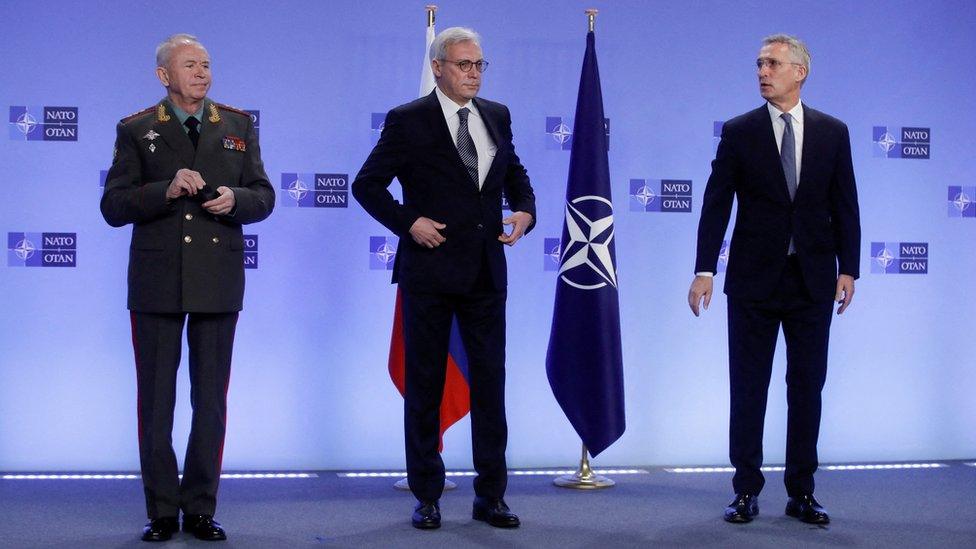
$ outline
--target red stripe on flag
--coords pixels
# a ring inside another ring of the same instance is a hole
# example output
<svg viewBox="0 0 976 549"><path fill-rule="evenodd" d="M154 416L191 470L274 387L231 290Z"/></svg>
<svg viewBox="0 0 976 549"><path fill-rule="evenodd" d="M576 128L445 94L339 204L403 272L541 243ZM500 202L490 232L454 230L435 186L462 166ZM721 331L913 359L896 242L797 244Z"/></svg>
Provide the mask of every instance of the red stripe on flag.
<svg viewBox="0 0 976 549"><path fill-rule="evenodd" d="M468 414L470 407L470 395L468 383L453 357L448 354L444 391L440 408L440 430L439 451L443 451L443 436L448 428ZM401 293L399 287L397 290L388 364L388 368L391 379L402 397L405 393L405 359Z"/></svg>

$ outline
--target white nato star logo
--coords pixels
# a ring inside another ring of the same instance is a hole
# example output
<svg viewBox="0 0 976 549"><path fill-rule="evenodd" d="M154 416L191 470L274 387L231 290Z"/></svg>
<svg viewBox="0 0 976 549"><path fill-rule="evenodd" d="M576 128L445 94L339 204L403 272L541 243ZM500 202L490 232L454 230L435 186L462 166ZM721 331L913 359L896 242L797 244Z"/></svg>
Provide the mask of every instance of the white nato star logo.
<svg viewBox="0 0 976 549"><path fill-rule="evenodd" d="M599 289L609 284L616 288L615 268L610 250L614 232L613 226L612 203L605 198L598 196L581 196L566 205L566 224L569 240L561 254L563 261L559 273L560 278L569 285L579 289L588 290ZM590 219L574 206L586 201L595 201L603 203L609 207L609 215L598 219ZM604 281L593 284L581 284L570 279L567 273L577 268L588 269Z"/></svg>
<svg viewBox="0 0 976 549"><path fill-rule="evenodd" d="M652 189L645 184L633 195L636 200L644 207L653 202L656 196Z"/></svg>
<svg viewBox="0 0 976 549"><path fill-rule="evenodd" d="M877 142L878 146L886 153L890 152L894 148L896 141L890 133L886 132Z"/></svg>
<svg viewBox="0 0 976 549"><path fill-rule="evenodd" d="M568 141L572 134L571 129L563 123L559 123L556 127L554 127L550 133L555 141L560 144L564 144Z"/></svg>
<svg viewBox="0 0 976 549"><path fill-rule="evenodd" d="M561 255L561 243L557 243L552 249L548 251L547 256L551 260L558 265L560 261Z"/></svg>
<svg viewBox="0 0 976 549"><path fill-rule="evenodd" d="M304 182L300 179L296 179L291 185L287 191L289 196L297 202L306 196L308 191L308 188Z"/></svg>
<svg viewBox="0 0 976 549"><path fill-rule="evenodd" d="M721 249L718 259L720 263L727 265L729 258L729 245L724 245Z"/></svg>
<svg viewBox="0 0 976 549"><path fill-rule="evenodd" d="M29 134L36 128L37 124L36 118L32 116L29 112L24 112L17 120L16 125L21 132L25 135Z"/></svg>
<svg viewBox="0 0 976 549"><path fill-rule="evenodd" d="M885 246L878 254L875 258L876 262L883 268L886 269L892 264L894 257L892 253Z"/></svg>
<svg viewBox="0 0 976 549"><path fill-rule="evenodd" d="M389 264L395 257L396 251L388 242L384 242L383 244L379 246L375 252L376 257L385 264Z"/></svg>
<svg viewBox="0 0 976 549"><path fill-rule="evenodd" d="M13 249L19 260L25 261L33 256L36 249L32 242L25 238L18 242Z"/></svg>
<svg viewBox="0 0 976 549"><path fill-rule="evenodd" d="M965 194L965 192L960 192L953 201L953 203L957 209L961 212L965 211L969 208L973 201L972 198Z"/></svg>
<svg viewBox="0 0 976 549"><path fill-rule="evenodd" d="M374 129L374 131L382 133L382 132L385 128L385 121L382 122L381 121L377 128Z"/></svg>

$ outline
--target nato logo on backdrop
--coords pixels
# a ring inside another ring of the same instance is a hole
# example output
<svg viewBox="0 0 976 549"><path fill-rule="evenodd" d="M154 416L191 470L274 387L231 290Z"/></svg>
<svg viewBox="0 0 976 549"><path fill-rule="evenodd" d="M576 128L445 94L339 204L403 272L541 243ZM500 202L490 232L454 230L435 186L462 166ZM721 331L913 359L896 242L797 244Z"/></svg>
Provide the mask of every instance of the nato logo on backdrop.
<svg viewBox="0 0 976 549"><path fill-rule="evenodd" d="M871 242L871 274L928 274L928 262L929 244L925 242Z"/></svg>
<svg viewBox="0 0 976 549"><path fill-rule="evenodd" d="M379 139L385 126L386 113L381 113L373 112L371 115L371 121L370 125L372 144L375 145Z"/></svg>
<svg viewBox="0 0 976 549"><path fill-rule="evenodd" d="M35 233L29 232L8 232L8 258L7 265L14 267L76 267L77 240L76 233L50 232Z"/></svg>
<svg viewBox="0 0 976 549"><path fill-rule="evenodd" d="M300 173L282 173L280 185L282 203L287 207L334 208L348 208L349 183L348 174Z"/></svg>
<svg viewBox="0 0 976 549"><path fill-rule="evenodd" d="M398 238L391 236L371 236L369 242L369 268L372 270L393 270L394 263L398 242Z"/></svg>
<svg viewBox="0 0 976 549"><path fill-rule="evenodd" d="M78 123L78 107L64 107L10 106L9 111L9 136L10 140L27 141L77 141Z"/></svg>
<svg viewBox="0 0 976 549"><path fill-rule="evenodd" d="M729 240L723 240L720 251L717 264L717 273L721 273L726 272L729 259Z"/></svg>
<svg viewBox="0 0 976 549"><path fill-rule="evenodd" d="M955 217L976 218L976 205L973 204L976 199L976 186L948 186L948 217Z"/></svg>
<svg viewBox="0 0 976 549"><path fill-rule="evenodd" d="M691 212L692 202L692 180L669 180L631 179L629 188L630 202L630 211L649 212Z"/></svg>
<svg viewBox="0 0 976 549"><path fill-rule="evenodd" d="M712 151L714 155L717 152L718 146L721 140L722 133L724 126L724 121L713 121L713 128Z"/></svg>
<svg viewBox="0 0 976 549"><path fill-rule="evenodd" d="M570 151L572 147L573 122L571 118L567 118L559 116L546 116L546 148L549 150L561 150ZM604 123L607 140L607 151L610 147L610 120L605 118Z"/></svg>
<svg viewBox="0 0 976 549"><path fill-rule="evenodd" d="M873 126L874 157L887 158L930 159L930 147L931 135L930 128L922 127Z"/></svg>
<svg viewBox="0 0 976 549"><path fill-rule="evenodd" d="M543 253L544 271L558 271L559 269L561 256L561 238L544 238L544 239L543 245L544 249Z"/></svg>
<svg viewBox="0 0 976 549"><path fill-rule="evenodd" d="M261 120L260 110L253 110L247 109L243 111L248 113L251 119L254 128L255 136L259 138L260 134L259 132L260 128L260 118Z"/></svg>
<svg viewBox="0 0 976 549"><path fill-rule="evenodd" d="M244 265L245 269L258 269L258 235L252 234L243 234L244 244Z"/></svg>

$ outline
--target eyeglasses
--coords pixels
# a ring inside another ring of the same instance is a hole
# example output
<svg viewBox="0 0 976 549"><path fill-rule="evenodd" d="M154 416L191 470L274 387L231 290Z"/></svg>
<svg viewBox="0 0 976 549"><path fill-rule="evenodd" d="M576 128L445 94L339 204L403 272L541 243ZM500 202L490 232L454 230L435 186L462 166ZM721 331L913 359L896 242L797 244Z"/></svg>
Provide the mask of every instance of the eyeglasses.
<svg viewBox="0 0 976 549"><path fill-rule="evenodd" d="M765 67L769 67L771 71L776 71L784 65L793 65L802 66L802 63L792 62L785 62L772 58L758 58L755 63L757 70L761 70Z"/></svg>
<svg viewBox="0 0 976 549"><path fill-rule="evenodd" d="M472 67L475 67L479 73L483 73L489 64L487 61L483 60L474 61L467 60L453 61L444 59L440 61L456 65L460 71L467 73L471 71Z"/></svg>

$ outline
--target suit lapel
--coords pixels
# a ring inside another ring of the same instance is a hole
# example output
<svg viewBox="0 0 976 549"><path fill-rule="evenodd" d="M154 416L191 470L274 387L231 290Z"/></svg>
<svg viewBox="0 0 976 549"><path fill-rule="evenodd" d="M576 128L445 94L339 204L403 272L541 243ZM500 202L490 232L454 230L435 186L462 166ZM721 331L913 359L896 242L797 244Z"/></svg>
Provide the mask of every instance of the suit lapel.
<svg viewBox="0 0 976 549"><path fill-rule="evenodd" d="M782 165L779 149L778 149L770 115L767 107L765 105L756 111L756 122L760 130L760 145L761 162L766 166L765 171L773 175L772 180L778 190L776 192L783 201L790 203L789 191Z"/></svg>
<svg viewBox="0 0 976 549"><path fill-rule="evenodd" d="M482 188L483 191L493 179L493 175L500 164L501 149L500 145L501 142L496 120L483 101L475 97L474 102L478 109L482 120L486 127L489 135L496 148L496 153L492 160Z"/></svg>
<svg viewBox="0 0 976 549"><path fill-rule="evenodd" d="M204 103L200 117L202 121L201 128L201 132L196 152L203 151L208 153L197 154L193 166L196 171L201 171L202 166L200 164L206 161L209 152L215 151L222 147L222 138L224 137L225 127L222 118L211 101L208 98Z"/></svg>
<svg viewBox="0 0 976 549"><path fill-rule="evenodd" d="M186 168L192 168L195 154L191 141L182 128L178 118L165 101L161 101L157 107L157 115L154 130L164 139L166 143L178 156Z"/></svg>
<svg viewBox="0 0 976 549"><path fill-rule="evenodd" d="M802 156L801 161L800 177L797 192L798 197L801 190L813 184L810 178L814 177L813 164L816 160L817 155L813 151L820 150L820 145L822 136L821 129L822 131L821 121L816 111L804 105L803 136Z"/></svg>

